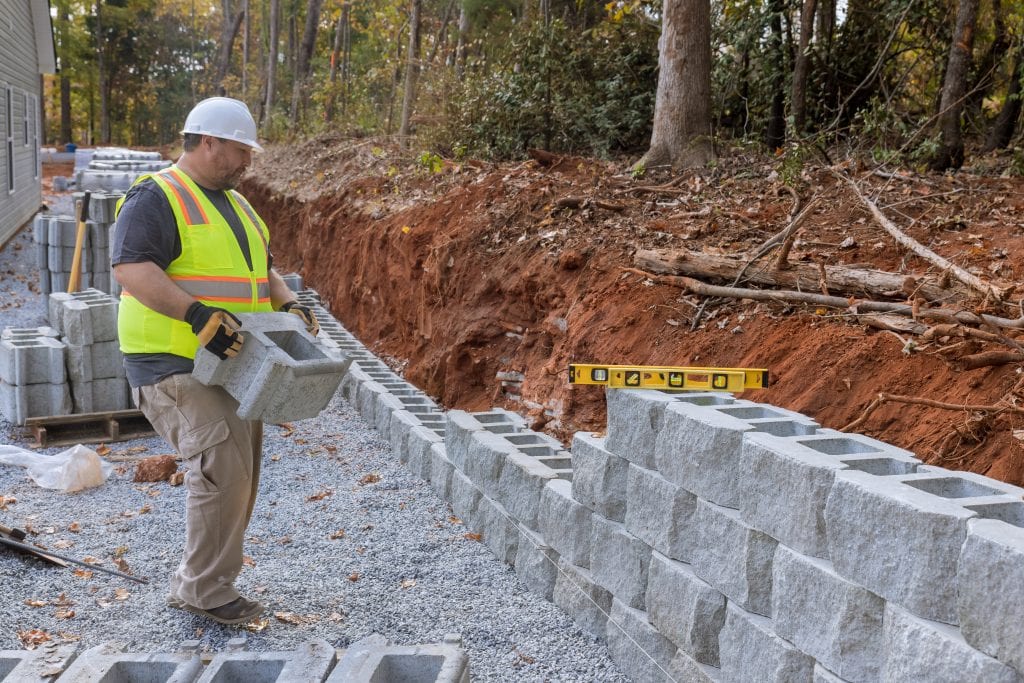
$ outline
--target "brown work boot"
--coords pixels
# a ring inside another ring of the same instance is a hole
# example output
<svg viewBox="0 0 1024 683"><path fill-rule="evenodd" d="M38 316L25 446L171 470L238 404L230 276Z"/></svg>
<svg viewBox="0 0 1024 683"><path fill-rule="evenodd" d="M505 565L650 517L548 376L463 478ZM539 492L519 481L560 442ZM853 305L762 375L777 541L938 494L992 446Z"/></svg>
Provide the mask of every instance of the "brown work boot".
<svg viewBox="0 0 1024 683"><path fill-rule="evenodd" d="M260 603L240 597L226 604L215 608L205 609L190 605L181 600L169 596L167 602L168 606L187 611L225 625L233 625L245 623L259 616L263 611L263 607Z"/></svg>

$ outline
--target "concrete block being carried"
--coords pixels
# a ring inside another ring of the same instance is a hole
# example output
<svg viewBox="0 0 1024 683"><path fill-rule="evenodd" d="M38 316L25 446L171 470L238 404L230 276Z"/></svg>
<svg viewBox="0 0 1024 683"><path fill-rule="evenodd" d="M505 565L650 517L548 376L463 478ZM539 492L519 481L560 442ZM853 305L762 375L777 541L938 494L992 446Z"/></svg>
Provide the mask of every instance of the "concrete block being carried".
<svg viewBox="0 0 1024 683"><path fill-rule="evenodd" d="M322 350L314 337L308 333L299 317L288 313L251 313L239 315L245 340L237 356L222 361L203 347L197 352L193 376L203 384L221 386L239 402L238 415L244 419L278 423L314 417L328 405L351 361L333 359Z"/></svg>

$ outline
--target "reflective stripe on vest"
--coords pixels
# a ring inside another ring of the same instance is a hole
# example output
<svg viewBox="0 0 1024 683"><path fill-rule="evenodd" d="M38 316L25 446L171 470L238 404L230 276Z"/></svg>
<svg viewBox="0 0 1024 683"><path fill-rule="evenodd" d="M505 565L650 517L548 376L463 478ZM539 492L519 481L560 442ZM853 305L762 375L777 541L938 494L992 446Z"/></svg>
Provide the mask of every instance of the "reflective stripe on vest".
<svg viewBox="0 0 1024 683"><path fill-rule="evenodd" d="M245 231L252 261L251 272L233 230L227 220L189 176L175 166L140 178L135 183L150 177L166 196L176 220L182 252L167 268L166 273L176 285L206 304L233 312L272 312L268 274L268 234L266 226L241 195L233 191L227 193L229 201ZM123 290L118 319L119 337L123 353L168 353L193 358L199 342L188 324L163 315L145 306L128 292Z"/></svg>

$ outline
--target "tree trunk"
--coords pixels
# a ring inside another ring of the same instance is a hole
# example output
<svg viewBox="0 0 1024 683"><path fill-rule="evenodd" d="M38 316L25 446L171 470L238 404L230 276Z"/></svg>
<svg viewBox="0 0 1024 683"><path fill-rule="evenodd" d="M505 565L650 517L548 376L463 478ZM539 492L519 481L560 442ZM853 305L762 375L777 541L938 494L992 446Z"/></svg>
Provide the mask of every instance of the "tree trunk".
<svg viewBox="0 0 1024 683"><path fill-rule="evenodd" d="M702 166L714 157L711 141L711 93L710 0L664 0L661 38L659 42L659 72L651 143L648 151L635 167L648 169L658 166L668 165L674 168Z"/></svg>
<svg viewBox="0 0 1024 683"><path fill-rule="evenodd" d="M107 79L105 53L105 42L103 38L102 5L102 0L96 0L96 36L97 58L97 75L98 81L100 128L99 135L101 144L109 144L111 135L110 126Z"/></svg>
<svg viewBox="0 0 1024 683"><path fill-rule="evenodd" d="M347 24L349 7L348 1L343 3L336 25L330 62L329 79L330 86L325 105L325 122L332 122L336 96L336 84L345 25Z"/></svg>
<svg viewBox="0 0 1024 683"><path fill-rule="evenodd" d="M221 39L217 63L217 69L214 81L215 89L219 95L225 95L224 81L228 73L234 42L240 29L245 14L242 10L236 15L232 15L232 0L222 0L222 9L223 13Z"/></svg>
<svg viewBox="0 0 1024 683"><path fill-rule="evenodd" d="M1001 0L992 0L993 28L993 39L979 63L974 75L974 79L968 89L966 108L968 117L973 120L981 120L983 116L982 105L995 83L999 65L1008 55L1009 39L1001 6Z"/></svg>
<svg viewBox="0 0 1024 683"><path fill-rule="evenodd" d="M1024 76L1024 62L1020 45L1013 52L1013 60L1007 94L1002 108L986 140L983 152L988 152L998 149L1003 149L1007 147L1014 134L1021 110L1021 80Z"/></svg>
<svg viewBox="0 0 1024 683"><path fill-rule="evenodd" d="M770 151L777 150L785 144L785 96L784 90L785 76L785 57L783 47L782 14L784 10L783 0L770 0L770 32L768 52L769 58L772 62L771 83L772 94L765 138L766 145Z"/></svg>
<svg viewBox="0 0 1024 683"><path fill-rule="evenodd" d="M794 130L797 135L802 134L806 126L806 90L809 68L809 47L814 28L814 23L816 0L803 0L798 48L794 59L793 78L791 101L794 123Z"/></svg>
<svg viewBox="0 0 1024 683"><path fill-rule="evenodd" d="M424 63L428 65L432 64L437 55L445 45L447 41L448 28L451 18L455 0L451 0L445 7L441 20L440 26L430 52Z"/></svg>
<svg viewBox="0 0 1024 683"><path fill-rule="evenodd" d="M455 65L457 77L460 82L464 79L465 71L467 47L467 41L469 29L469 15L466 8L466 3L470 0L463 0L460 6L460 11L458 23L458 35L455 56Z"/></svg>
<svg viewBox="0 0 1024 683"><path fill-rule="evenodd" d="M931 163L932 170L940 171L950 168L960 168L964 160L964 148L961 131L961 115L963 111L968 72L970 65L976 17L978 9L979 0L960 0L953 38L951 43L940 104L939 123L941 135L940 148Z"/></svg>
<svg viewBox="0 0 1024 683"><path fill-rule="evenodd" d="M279 41L279 18L280 0L270 0L269 21L269 43L266 80L266 96L264 110L264 136L268 135L272 127L272 117L275 91Z"/></svg>
<svg viewBox="0 0 1024 683"><path fill-rule="evenodd" d="M60 52L61 72L59 77L60 97L60 118L61 122L60 143L72 142L72 135L71 82L66 74L70 57L70 49L67 44L70 21L68 10L65 4L61 10Z"/></svg>
<svg viewBox="0 0 1024 683"><path fill-rule="evenodd" d="M250 58L250 45L251 23L250 0L243 0L243 11L244 16L243 35L243 59L241 80L242 96L243 100L248 101L247 95L248 77L248 69Z"/></svg>
<svg viewBox="0 0 1024 683"><path fill-rule="evenodd" d="M306 81L311 70L311 61L316 39L323 0L308 0L306 20L302 41L297 58L291 105L290 117L293 125L298 122L299 108L300 99L304 98Z"/></svg>
<svg viewBox="0 0 1024 683"><path fill-rule="evenodd" d="M422 0L412 0L412 13L410 21L410 32L405 75L404 93L399 133L401 147L407 150L409 132L415 94L416 79L419 71L418 66L420 43L420 24Z"/></svg>

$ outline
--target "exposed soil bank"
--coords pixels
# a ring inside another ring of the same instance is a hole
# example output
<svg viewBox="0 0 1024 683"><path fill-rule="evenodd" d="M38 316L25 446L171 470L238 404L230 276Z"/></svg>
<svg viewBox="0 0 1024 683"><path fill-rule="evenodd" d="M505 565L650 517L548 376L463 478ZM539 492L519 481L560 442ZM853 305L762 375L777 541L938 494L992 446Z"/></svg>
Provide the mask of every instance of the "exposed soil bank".
<svg viewBox="0 0 1024 683"><path fill-rule="evenodd" d="M701 300L620 269L631 265L637 247L669 246L743 253L787 225L793 199L771 182L770 168L683 179L676 192L633 192L630 181L602 162L569 158L548 169L531 162L496 166L470 162L435 175L370 146L324 140L300 148L273 150L262 158L243 189L272 227L275 259L280 271L299 271L345 325L445 406L475 410L503 404L531 417L535 425L566 439L576 430L603 430L604 400L600 388L567 385L568 362L768 367L775 386L748 397L802 412L837 429L858 418L879 391L954 403L991 404L1013 391L1019 377L1014 364L965 372L952 369L949 350L935 345L906 354L899 335L856 325L856 319L805 308L732 301L706 310L696 331L688 331ZM957 181L941 177L885 183L877 196L907 197L897 210L914 218L915 236L963 265L973 265L1004 284L1022 270L1024 234L1017 217L1024 200L1019 181L977 178ZM858 430L911 450L927 461L1024 485L1024 450L1011 431L1021 428L1021 416L1004 413L979 422L968 413L889 403L876 410ZM924 272L927 264L905 256L870 219L848 190L824 172L805 175L801 194L825 199L809 219L792 258L832 263L864 263L899 272ZM585 199L579 208L558 209L556 199L577 196ZM980 350L974 341L954 350L957 354ZM623 207L599 208L594 198Z"/></svg>

